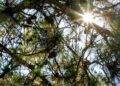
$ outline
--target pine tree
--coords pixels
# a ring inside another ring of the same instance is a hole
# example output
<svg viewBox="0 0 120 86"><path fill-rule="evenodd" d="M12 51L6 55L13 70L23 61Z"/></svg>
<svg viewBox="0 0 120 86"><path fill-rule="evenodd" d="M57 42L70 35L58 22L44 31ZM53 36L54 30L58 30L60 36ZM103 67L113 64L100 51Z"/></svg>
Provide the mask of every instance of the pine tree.
<svg viewBox="0 0 120 86"><path fill-rule="evenodd" d="M117 84L115 80L120 80L120 57L119 59L120 53L120 30L119 32L120 24L119 20L120 18L120 10L119 6L120 2L115 1L115 2L110 1L106 0L1 0L0 3L0 86L60 86L106 86L111 85L115 86ZM88 16L84 15L86 14L91 14Z"/></svg>

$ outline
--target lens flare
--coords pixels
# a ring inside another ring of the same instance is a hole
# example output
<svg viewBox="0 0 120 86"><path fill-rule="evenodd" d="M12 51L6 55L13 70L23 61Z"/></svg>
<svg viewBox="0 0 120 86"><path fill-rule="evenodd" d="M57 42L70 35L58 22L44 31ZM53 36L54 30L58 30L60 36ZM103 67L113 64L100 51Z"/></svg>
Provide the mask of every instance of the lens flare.
<svg viewBox="0 0 120 86"><path fill-rule="evenodd" d="M93 23L94 19L93 15L91 14L93 13L87 12L82 15L82 20L86 23Z"/></svg>

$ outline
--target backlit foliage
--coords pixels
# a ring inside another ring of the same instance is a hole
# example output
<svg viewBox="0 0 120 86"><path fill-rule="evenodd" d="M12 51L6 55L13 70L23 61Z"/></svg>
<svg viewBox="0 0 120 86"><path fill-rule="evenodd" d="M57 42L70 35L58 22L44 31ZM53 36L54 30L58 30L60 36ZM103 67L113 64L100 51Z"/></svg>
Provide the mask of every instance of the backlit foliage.
<svg viewBox="0 0 120 86"><path fill-rule="evenodd" d="M119 0L0 0L0 86L104 86L113 85L113 86L117 85L120 80L120 36L120 21L119 23L120 17L120 4Z"/></svg>

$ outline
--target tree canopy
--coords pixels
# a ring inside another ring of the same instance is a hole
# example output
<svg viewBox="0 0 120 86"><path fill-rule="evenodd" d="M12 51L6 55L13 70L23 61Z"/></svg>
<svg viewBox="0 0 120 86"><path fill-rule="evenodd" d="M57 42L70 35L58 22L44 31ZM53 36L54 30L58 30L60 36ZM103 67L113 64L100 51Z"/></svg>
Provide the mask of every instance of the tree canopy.
<svg viewBox="0 0 120 86"><path fill-rule="evenodd" d="M110 86L116 86L120 84L120 24L120 0L0 0L0 86Z"/></svg>

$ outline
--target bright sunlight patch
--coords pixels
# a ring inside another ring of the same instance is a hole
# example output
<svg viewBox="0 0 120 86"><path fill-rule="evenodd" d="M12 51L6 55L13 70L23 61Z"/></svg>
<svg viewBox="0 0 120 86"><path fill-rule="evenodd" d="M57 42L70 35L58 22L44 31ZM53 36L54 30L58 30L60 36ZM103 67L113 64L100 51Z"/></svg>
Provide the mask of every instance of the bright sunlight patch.
<svg viewBox="0 0 120 86"><path fill-rule="evenodd" d="M88 12L85 12L82 16L82 20L86 23L93 23L94 19L94 15L93 17L92 13Z"/></svg>

